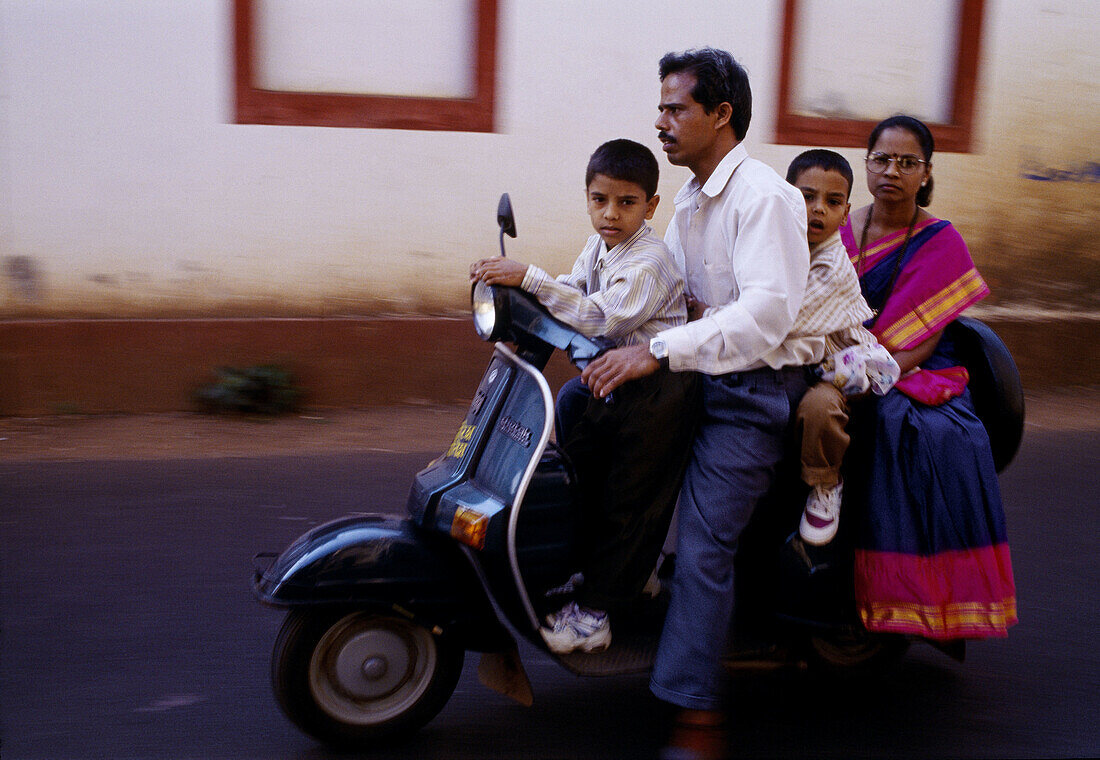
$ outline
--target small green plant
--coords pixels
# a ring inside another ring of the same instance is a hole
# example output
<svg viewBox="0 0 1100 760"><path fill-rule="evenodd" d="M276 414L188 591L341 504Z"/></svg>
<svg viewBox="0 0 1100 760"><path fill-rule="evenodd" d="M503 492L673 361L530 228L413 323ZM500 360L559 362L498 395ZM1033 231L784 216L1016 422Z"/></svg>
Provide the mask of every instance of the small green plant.
<svg viewBox="0 0 1100 760"><path fill-rule="evenodd" d="M297 409L303 392L295 386L290 372L276 365L258 365L244 368L222 367L215 370L216 382L198 388L195 393L196 400L206 411L217 413L230 412L271 416L292 412Z"/></svg>

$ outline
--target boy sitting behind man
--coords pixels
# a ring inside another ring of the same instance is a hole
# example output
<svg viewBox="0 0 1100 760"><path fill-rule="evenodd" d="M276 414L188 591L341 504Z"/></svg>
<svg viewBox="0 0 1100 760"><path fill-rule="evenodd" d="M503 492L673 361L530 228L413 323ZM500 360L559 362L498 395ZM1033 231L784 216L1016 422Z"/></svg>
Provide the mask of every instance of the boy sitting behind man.
<svg viewBox="0 0 1100 760"><path fill-rule="evenodd" d="M665 368L653 375L627 383L615 391L614 403L577 394L576 381L571 381L571 398L582 402L583 413L563 428L560 443L572 459L580 487L584 526L578 539L582 577L574 601L549 616L541 632L552 652L593 651L608 647L611 639L609 615L629 610L656 564L670 522L694 429L694 406L697 380L693 373L672 373ZM683 279L662 239L646 224L657 207L658 162L649 149L638 143L620 138L601 145L591 156L586 173L586 205L596 234L590 237L569 274L554 279L538 267L499 257L474 262L470 278L492 285L515 286L530 292L556 317L589 337L606 336L620 346L648 343L660 331L686 323Z"/></svg>
<svg viewBox="0 0 1100 760"><path fill-rule="evenodd" d="M828 150L809 150L796 157L790 165L785 179L801 190L806 201L811 264L807 289L792 334L825 336L826 356L819 371L822 381L810 387L799 404L796 417L801 440L801 478L812 488L798 529L803 540L814 545L827 544L837 533L842 496L841 465L850 440L845 428L848 421L847 397L871 391L883 396L898 379L900 369L892 357L862 324L874 315L862 295L858 278L838 233L850 210L849 199L853 178L851 167L842 155Z"/></svg>

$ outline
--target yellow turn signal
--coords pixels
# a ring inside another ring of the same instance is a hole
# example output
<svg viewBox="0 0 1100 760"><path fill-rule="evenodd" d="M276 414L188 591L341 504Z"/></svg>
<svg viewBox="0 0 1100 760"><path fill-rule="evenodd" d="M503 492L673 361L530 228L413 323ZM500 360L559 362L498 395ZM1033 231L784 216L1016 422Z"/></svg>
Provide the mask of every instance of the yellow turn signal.
<svg viewBox="0 0 1100 760"><path fill-rule="evenodd" d="M459 507L454 516L450 530L452 537L461 542L480 550L484 548L489 520L488 516L467 507Z"/></svg>

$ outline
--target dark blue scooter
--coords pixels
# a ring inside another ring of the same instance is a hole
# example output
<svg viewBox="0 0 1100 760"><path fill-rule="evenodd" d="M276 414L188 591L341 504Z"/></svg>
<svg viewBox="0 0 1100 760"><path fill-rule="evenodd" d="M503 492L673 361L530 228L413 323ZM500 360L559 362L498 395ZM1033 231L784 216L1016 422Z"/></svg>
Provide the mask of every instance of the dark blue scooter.
<svg viewBox="0 0 1100 760"><path fill-rule="evenodd" d="M581 369L611 345L602 339L591 339L551 317L531 296L517 289L476 285L472 292L473 321L480 338L496 343L488 366L448 450L417 474L409 494L406 518L359 513L311 529L279 554L258 554L253 586L260 601L289 610L273 648L272 677L276 697L285 714L306 733L332 745L358 747L414 731L441 711L457 684L466 651L483 652L478 674L484 684L529 705L533 695L516 647L517 633L577 675L606 675L645 672L651 666L667 600L662 595L641 603L638 616L616 629L612 647L601 653L550 654L538 632L541 618L565 603L576 567L575 538L580 524L576 482L568 457L552 442L553 396L542 371L555 350L566 351L574 365ZM738 575L749 587L739 592L739 636L729 661L730 668L808 663L839 669L866 668L897 659L910 643L905 637L870 634L857 622L851 592L851 547L840 538L812 556L800 542L789 540L805 499L801 494L777 494L777 505L748 528L760 534L741 543L759 550L741 552ZM1013 458L1022 434L1023 398L1017 370L1006 348L991 330L975 320L960 319L950 327L967 358L975 404L990 433L999 469ZM515 238L515 224L507 194L497 210L502 254L505 234ZM780 642L783 657L758 643ZM785 482L798 484L797 470Z"/></svg>

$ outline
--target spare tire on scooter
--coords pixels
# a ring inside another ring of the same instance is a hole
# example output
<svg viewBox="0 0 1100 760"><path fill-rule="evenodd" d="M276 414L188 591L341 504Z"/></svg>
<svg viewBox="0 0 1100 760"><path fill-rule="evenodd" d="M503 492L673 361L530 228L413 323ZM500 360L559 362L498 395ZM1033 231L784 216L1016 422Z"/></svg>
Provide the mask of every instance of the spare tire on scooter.
<svg viewBox="0 0 1100 760"><path fill-rule="evenodd" d="M387 614L311 607L292 609L285 620L274 647L272 669L274 692L283 711L299 728L324 743L340 747L363 747L364 743L400 737L419 729L440 711L454 691L462 669L464 650L412 620Z"/></svg>

